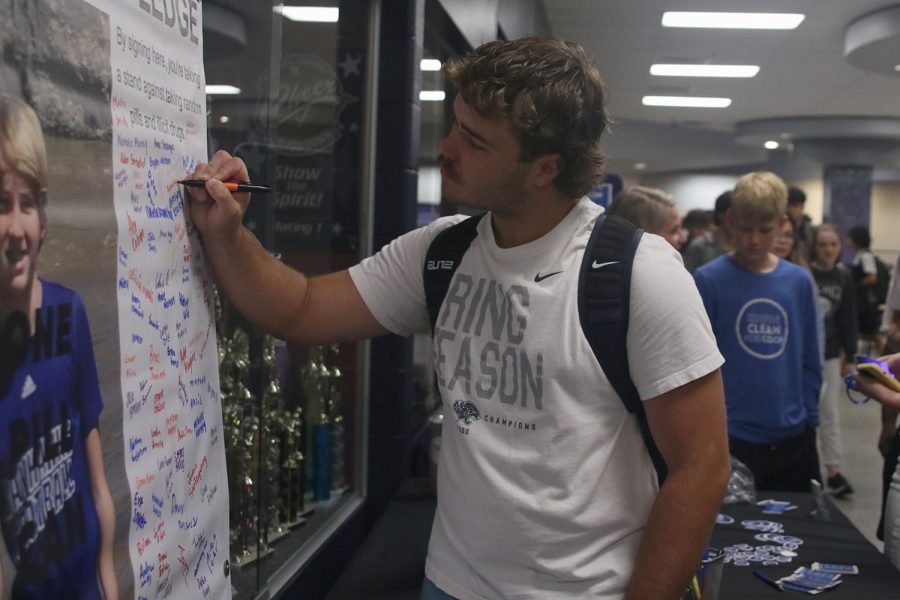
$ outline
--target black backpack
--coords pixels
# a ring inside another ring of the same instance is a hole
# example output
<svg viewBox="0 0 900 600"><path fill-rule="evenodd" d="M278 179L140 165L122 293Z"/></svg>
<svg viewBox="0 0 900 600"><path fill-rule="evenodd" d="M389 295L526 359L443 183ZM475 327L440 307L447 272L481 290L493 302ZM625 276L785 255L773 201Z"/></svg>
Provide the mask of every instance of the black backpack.
<svg viewBox="0 0 900 600"><path fill-rule="evenodd" d="M877 282L873 288L875 299L880 307L886 303L891 277L890 266L877 256L873 254L875 260L877 272Z"/></svg>
<svg viewBox="0 0 900 600"><path fill-rule="evenodd" d="M600 365L628 411L636 416L646 446L654 465L660 486L666 477L667 469L663 458L652 437L641 400L630 375L626 344L629 313L631 273L634 257L644 230L619 217L602 215L597 219L582 259L578 287L578 308L581 327ZM465 253L477 234L476 227L483 214L464 220L444 230L436 236L427 251L423 274L426 302L432 329L434 331L440 309L454 274ZM619 263L604 269L591 268L594 263Z"/></svg>
<svg viewBox="0 0 900 600"><path fill-rule="evenodd" d="M881 311L880 307L886 303L891 277L891 271L889 266L875 254L871 253L875 263L877 280L875 284L866 288L858 288L860 296L860 304L858 308L861 312L870 311ZM852 267L853 280L857 283L863 279L866 275L863 271L862 262Z"/></svg>

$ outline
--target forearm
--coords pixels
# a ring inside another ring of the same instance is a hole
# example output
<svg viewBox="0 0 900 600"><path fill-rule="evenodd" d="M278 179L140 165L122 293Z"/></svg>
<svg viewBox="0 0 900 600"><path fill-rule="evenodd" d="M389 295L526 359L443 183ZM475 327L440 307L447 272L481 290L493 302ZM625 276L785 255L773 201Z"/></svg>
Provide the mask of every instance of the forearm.
<svg viewBox="0 0 900 600"><path fill-rule="evenodd" d="M115 516L114 507L110 493L106 490L95 494L95 501L97 508L101 534L101 543L98 558L98 573L104 596L106 600L118 600L119 595L115 572L113 556L113 548L115 528Z"/></svg>
<svg viewBox="0 0 900 600"><path fill-rule="evenodd" d="M118 591L113 562L113 543L115 531L115 512L104 470L99 430L95 427L90 432L85 441L85 450L89 471L91 491L99 523L100 537L100 544L97 560L98 578L106 599L111 600L118 600Z"/></svg>
<svg viewBox="0 0 900 600"><path fill-rule="evenodd" d="M625 598L629 600L677 600L682 596L700 563L711 533L728 478L728 465L722 464L670 473L659 493L650 515L641 544L636 564Z"/></svg>
<svg viewBox="0 0 900 600"><path fill-rule="evenodd" d="M900 412L900 393L891 390L884 386L880 386L878 393L869 393L868 395L873 399L881 403L883 407L891 411L896 415L899 410ZM882 418L882 425L885 426L885 418L883 413Z"/></svg>
<svg viewBox="0 0 900 600"><path fill-rule="evenodd" d="M233 239L206 244L204 250L215 273L218 284L239 313L254 324L278 338L287 339L291 333L291 329L302 314L303 303L308 292L308 281L305 276L281 263L265 250L253 234L247 228L241 228Z"/></svg>

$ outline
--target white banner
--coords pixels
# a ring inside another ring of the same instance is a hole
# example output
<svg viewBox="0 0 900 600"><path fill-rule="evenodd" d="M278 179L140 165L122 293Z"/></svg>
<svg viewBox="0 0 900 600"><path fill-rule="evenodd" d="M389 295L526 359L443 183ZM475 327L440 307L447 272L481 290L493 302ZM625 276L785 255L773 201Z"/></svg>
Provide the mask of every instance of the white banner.
<svg viewBox="0 0 900 600"><path fill-rule="evenodd" d="M118 226L118 273L117 284L125 467L131 492L128 544L134 578L135 598L231 598L231 589L225 566L229 554L228 503L211 280L197 236L185 214L184 191L175 181L187 177L207 156L206 113L202 45L201 6L199 0L131 0L127 3L92 0L110 18L111 96L113 151L114 204Z"/></svg>

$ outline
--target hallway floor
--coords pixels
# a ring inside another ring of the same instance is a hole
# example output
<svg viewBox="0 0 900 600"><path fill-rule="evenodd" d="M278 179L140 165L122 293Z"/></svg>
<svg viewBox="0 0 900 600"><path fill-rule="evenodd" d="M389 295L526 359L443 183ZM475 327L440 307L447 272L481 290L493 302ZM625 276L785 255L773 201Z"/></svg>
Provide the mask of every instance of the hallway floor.
<svg viewBox="0 0 900 600"><path fill-rule="evenodd" d="M327 600L418 600L424 569L424 562L435 505L427 480L412 479L407 481L395 497L327 596ZM845 459L842 471L855 489L855 493L847 498L834 500L837 505L872 544L881 550L884 545L875 536L881 505L881 477L882 459L876 446L880 423L880 406L875 401L857 406L846 400L841 403L841 414Z"/></svg>
<svg viewBox="0 0 900 600"><path fill-rule="evenodd" d="M877 440L881 425L880 405L873 401L860 405L855 405L845 398L841 405L841 420L845 458L842 472L854 488L855 493L846 498L834 501L870 542L880 550L884 549L882 542L878 541L875 534L881 510L881 473L883 462L877 447Z"/></svg>

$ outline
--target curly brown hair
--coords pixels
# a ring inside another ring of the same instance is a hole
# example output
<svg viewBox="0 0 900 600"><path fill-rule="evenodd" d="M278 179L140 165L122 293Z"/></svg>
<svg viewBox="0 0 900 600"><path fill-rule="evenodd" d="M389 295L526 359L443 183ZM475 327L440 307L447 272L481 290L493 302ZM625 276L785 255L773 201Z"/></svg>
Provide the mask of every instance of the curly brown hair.
<svg viewBox="0 0 900 600"><path fill-rule="evenodd" d="M509 41L501 40L486 43L467 55L447 62L443 70L457 88L464 101L481 116L509 118L514 134L522 148L520 160L529 161L539 156L556 153L560 154L560 171L553 184L570 198L580 197L597 185L602 177L604 156L600 148L600 137L609 122L605 109L607 93L599 73L579 45L545 37L528 37Z"/></svg>

